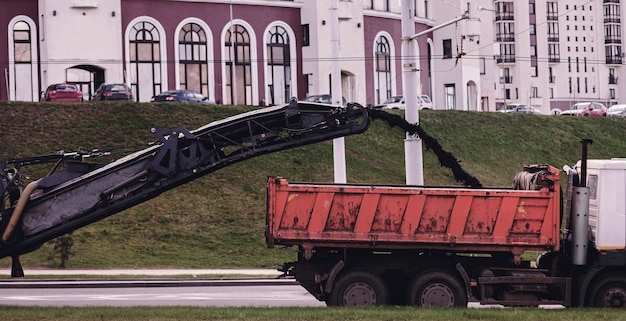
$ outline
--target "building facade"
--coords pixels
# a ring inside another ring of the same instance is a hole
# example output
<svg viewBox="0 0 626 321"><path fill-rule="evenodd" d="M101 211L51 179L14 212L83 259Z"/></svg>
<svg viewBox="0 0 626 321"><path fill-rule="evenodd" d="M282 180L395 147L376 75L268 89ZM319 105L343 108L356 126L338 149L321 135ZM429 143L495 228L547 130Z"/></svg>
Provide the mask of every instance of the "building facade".
<svg viewBox="0 0 626 321"><path fill-rule="evenodd" d="M403 88L402 37L401 13L407 0L112 0L3 0L0 4L0 25L7 26L7 32L0 34L0 100L38 101L41 93L49 84L64 82L79 84L87 100L98 84L122 82L130 85L137 101L149 101L154 94L170 89L194 89L213 100L225 104L270 105L283 103L294 97L332 93L332 69L339 65L342 96L369 106L379 104L389 97L409 92L420 92L431 96L435 108L475 111L493 111L507 103L526 103L546 114L563 110L580 101L595 101L610 105L626 100L624 91L619 88L619 77L624 73L621 16L624 9L620 0L586 1L531 0L525 1L502 0L444 1L413 0L415 32L427 31L411 43L416 47L419 88ZM437 27L467 13L469 18L442 28ZM339 41L339 54L331 50L332 41Z"/></svg>
<svg viewBox="0 0 626 321"><path fill-rule="evenodd" d="M594 101L609 106L626 100L626 93L619 88L619 76L624 73L623 60L623 47L621 36L625 31L620 19L624 10L620 0L586 1L579 0L563 1L552 0L546 1L533 0L525 1L499 0L493 1L481 0L476 2L475 16L490 27L481 28L480 45L478 52L482 82L482 101L490 110L505 103L523 103L533 106L545 114L569 109L574 104L581 101Z"/></svg>
<svg viewBox="0 0 626 321"><path fill-rule="evenodd" d="M38 101L41 93L49 84L64 82L79 84L86 100L101 83L128 83L137 101L149 101L152 96L168 89L193 89L215 101L226 104L271 105L287 102L292 97L303 98L312 94L329 93L331 88L330 70L333 63L339 61L343 95L353 101L369 104L381 103L389 96L401 92L400 61L400 34L399 3L391 10L386 1L338 1L340 54L338 58L330 57L328 41L338 32L329 28L329 1L234 0L230 1L154 0L5 0L0 5L0 24L7 27L7 33L0 35L1 100ZM424 29L433 21L416 17L416 29Z"/></svg>

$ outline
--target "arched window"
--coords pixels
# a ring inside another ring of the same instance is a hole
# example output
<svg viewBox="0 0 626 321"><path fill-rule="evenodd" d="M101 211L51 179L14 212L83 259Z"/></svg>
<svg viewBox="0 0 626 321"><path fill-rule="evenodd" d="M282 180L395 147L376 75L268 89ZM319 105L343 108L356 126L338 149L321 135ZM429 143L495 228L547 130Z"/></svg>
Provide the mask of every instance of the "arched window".
<svg viewBox="0 0 626 321"><path fill-rule="evenodd" d="M250 36L247 30L242 25L236 24L227 30L225 41L226 51L226 75L225 84L227 92L225 98L225 104L230 104L247 105L252 103L252 65Z"/></svg>
<svg viewBox="0 0 626 321"><path fill-rule="evenodd" d="M266 78L268 79L269 105L275 105L282 104L289 101L291 94L291 82L290 49L290 40L287 31L282 26L273 26L266 35L267 57L268 70L269 74Z"/></svg>
<svg viewBox="0 0 626 321"><path fill-rule="evenodd" d="M179 55L179 85L180 89L190 89L200 92L204 97L209 97L209 83L208 70L207 47L207 37L205 32L201 26L195 23L188 23L183 26L179 33L179 41L178 45Z"/></svg>
<svg viewBox="0 0 626 321"><path fill-rule="evenodd" d="M12 42L12 46L10 52L10 91L10 99L20 101L34 101L38 99L37 88L37 63L33 61L36 56L36 52L33 41L33 31L30 24L23 20L17 20L9 31Z"/></svg>
<svg viewBox="0 0 626 321"><path fill-rule="evenodd" d="M388 39L384 36L379 36L376 41L375 50L375 75L376 97L376 103L379 104L383 102L392 95L391 72L390 45Z"/></svg>
<svg viewBox="0 0 626 321"><path fill-rule="evenodd" d="M162 88L161 61L160 37L159 32L155 26L149 22L143 21L135 24L131 29L129 35L130 75L131 85L134 95L138 101L149 101L151 97L161 92Z"/></svg>

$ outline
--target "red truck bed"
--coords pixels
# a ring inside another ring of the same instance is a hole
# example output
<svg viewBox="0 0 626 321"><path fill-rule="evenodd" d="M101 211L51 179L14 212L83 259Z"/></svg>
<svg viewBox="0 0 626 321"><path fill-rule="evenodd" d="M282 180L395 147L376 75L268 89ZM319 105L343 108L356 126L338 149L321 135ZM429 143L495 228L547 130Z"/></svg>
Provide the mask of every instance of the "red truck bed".
<svg viewBox="0 0 626 321"><path fill-rule="evenodd" d="M560 204L559 170L550 166L545 178L550 184L538 190L447 188L296 183L290 183L282 178L270 177L268 181L267 220L266 242L270 248L276 245L298 245L308 252L317 247L392 249L442 249L474 252L495 251L511 252L518 258L525 250L559 250Z"/></svg>

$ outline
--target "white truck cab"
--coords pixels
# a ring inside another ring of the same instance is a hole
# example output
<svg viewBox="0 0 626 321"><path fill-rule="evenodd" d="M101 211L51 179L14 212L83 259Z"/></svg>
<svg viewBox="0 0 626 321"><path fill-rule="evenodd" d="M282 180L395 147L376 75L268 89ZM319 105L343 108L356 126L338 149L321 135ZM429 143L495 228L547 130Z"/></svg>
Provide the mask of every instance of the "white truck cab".
<svg viewBox="0 0 626 321"><path fill-rule="evenodd" d="M587 160L587 176L586 181L589 188L589 224L591 235L590 234L591 241L595 243L596 248L601 251L606 251L625 250L626 244L626 158L614 158L602 160ZM576 166L580 169L580 161Z"/></svg>

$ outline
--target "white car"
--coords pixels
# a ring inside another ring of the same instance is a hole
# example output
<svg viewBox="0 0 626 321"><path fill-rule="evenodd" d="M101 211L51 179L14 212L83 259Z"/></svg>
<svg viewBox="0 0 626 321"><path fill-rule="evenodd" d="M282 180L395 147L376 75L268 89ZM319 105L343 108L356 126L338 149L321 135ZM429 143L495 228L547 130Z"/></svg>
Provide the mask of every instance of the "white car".
<svg viewBox="0 0 626 321"><path fill-rule="evenodd" d="M387 109L400 109L404 110L406 107L405 98L402 96L392 96L380 105L375 106L374 108ZM432 109L433 107L431 99L428 95L421 95L417 97L418 108L419 110L428 109Z"/></svg>
<svg viewBox="0 0 626 321"><path fill-rule="evenodd" d="M626 117L626 104L617 104L619 105L614 105L608 108L606 116L611 117Z"/></svg>

